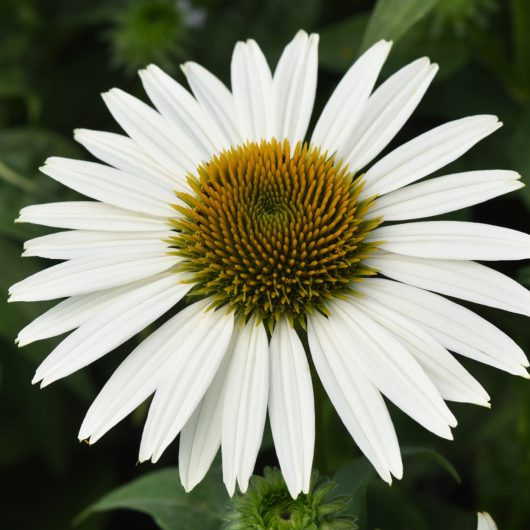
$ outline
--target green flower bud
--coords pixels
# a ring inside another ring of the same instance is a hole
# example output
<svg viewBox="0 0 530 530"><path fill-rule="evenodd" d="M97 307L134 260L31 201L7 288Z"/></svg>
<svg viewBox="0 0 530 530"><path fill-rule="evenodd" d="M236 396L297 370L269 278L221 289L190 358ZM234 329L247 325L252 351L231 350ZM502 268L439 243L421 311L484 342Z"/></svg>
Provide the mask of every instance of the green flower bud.
<svg viewBox="0 0 530 530"><path fill-rule="evenodd" d="M151 63L155 63L165 69L170 71L175 69L181 51L180 47L185 29L185 22L176 0L131 0L116 16L114 28L110 36L114 59L117 64L129 70L134 71Z"/></svg>
<svg viewBox="0 0 530 530"><path fill-rule="evenodd" d="M349 504L349 498L342 496L331 496L336 485L324 478L319 478L315 471L312 476L310 490L307 494L300 494L295 500L290 495L282 475L279 470L271 468L265 468L264 477L256 476L252 477L248 491L243 495L236 495L231 501L230 510L225 517L224 530L354 530L358 527L353 520L345 516L344 512Z"/></svg>

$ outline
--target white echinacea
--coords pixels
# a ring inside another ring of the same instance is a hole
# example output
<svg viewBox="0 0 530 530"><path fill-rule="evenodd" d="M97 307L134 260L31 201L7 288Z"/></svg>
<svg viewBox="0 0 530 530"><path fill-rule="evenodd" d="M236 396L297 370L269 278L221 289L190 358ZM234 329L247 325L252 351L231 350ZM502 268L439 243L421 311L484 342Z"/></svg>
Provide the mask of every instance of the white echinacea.
<svg viewBox="0 0 530 530"><path fill-rule="evenodd" d="M19 332L18 345L72 331L39 366L33 382L45 386L93 362L137 334L183 300L187 304L152 333L123 361L91 405L78 436L93 443L154 393L141 441L139 459L156 461L180 432L179 466L182 483L188 491L202 479L221 445L224 480L230 494L247 488L261 442L267 411L282 472L293 498L309 489L315 434L313 393L305 339L317 374L348 431L385 482L402 476L402 462L397 438L383 395L431 432L448 439L457 421L444 400L488 405L488 394L449 351L527 378L527 358L512 339L472 311L444 298L441 294L529 316L530 292L505 275L474 261L530 259L530 236L514 230L478 223L421 219L467 207L520 188L519 174L504 169L456 173L417 182L451 162L502 125L495 116L479 115L459 119L429 130L372 163L410 117L438 69L424 57L402 68L373 90L392 43L381 40L354 62L331 96L305 144L316 89L318 36L299 32L285 49L273 74L255 41L236 44L231 65L232 90L197 63L182 65L192 93L152 64L139 74L155 109L115 88L102 97L126 135L78 129L74 137L104 164L53 157L47 160L41 171L93 200L34 205L22 209L19 220L68 230L26 241L24 255L65 260L12 286L10 301L63 300Z"/></svg>

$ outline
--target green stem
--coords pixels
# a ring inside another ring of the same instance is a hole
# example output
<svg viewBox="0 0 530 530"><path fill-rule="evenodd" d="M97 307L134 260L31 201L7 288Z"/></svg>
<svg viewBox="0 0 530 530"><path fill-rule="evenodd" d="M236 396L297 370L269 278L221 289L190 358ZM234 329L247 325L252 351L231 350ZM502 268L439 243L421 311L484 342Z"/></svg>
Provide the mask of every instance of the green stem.
<svg viewBox="0 0 530 530"><path fill-rule="evenodd" d="M32 191L34 188L34 184L28 179L17 172L13 170L0 160L0 178L7 182L16 186L26 191Z"/></svg>

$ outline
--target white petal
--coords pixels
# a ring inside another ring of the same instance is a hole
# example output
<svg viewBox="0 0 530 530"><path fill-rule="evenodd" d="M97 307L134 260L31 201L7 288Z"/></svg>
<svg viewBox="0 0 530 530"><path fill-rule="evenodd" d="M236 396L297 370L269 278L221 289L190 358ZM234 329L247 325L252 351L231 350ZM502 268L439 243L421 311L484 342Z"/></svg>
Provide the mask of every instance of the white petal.
<svg viewBox="0 0 530 530"><path fill-rule="evenodd" d="M393 191L422 178L445 166L458 158L478 142L499 128L502 124L496 116L486 115L477 115L446 123L427 132L402 145L384 157L368 170L364 177L366 184L363 192L366 196L375 195L381 195Z"/></svg>
<svg viewBox="0 0 530 530"><path fill-rule="evenodd" d="M272 134L277 140L288 139L293 147L304 139L310 119L315 97L318 65L317 50L319 37L315 33L309 37L305 31L299 31L291 42L285 48L280 58L274 74L272 86L275 120L274 128Z"/></svg>
<svg viewBox="0 0 530 530"><path fill-rule="evenodd" d="M201 321L195 322L196 329L184 343L174 343L175 350L168 373L158 387L151 404L142 436L139 457L140 462L150 459L155 463L185 425L203 397L214 377L226 352L231 338L234 320L232 313L227 314L222 308L205 317ZM208 328L203 325L208 322Z"/></svg>
<svg viewBox="0 0 530 530"><path fill-rule="evenodd" d="M394 428L386 406L380 393L359 369L352 357L344 354L326 318L316 312L308 316L308 334L309 346L316 370L329 397L341 419L358 446L372 464L382 479L390 483L392 479L391 474L400 479L403 470L399 446Z"/></svg>
<svg viewBox="0 0 530 530"><path fill-rule="evenodd" d="M13 285L9 290L10 296L9 301L29 301L48 300L89 293L93 291L116 287L142 279L163 272L177 263L179 259L174 256L165 256L157 252L150 255L144 255L139 258L133 254L114 256L94 256L75 259L52 266L37 273Z"/></svg>
<svg viewBox="0 0 530 530"><path fill-rule="evenodd" d="M15 342L21 347L36 341L56 336L76 328L98 314L109 302L139 285L155 280L157 276L146 280L142 280L119 287L98 291L88 294L73 296L57 304L37 318L20 331Z"/></svg>
<svg viewBox="0 0 530 530"><path fill-rule="evenodd" d="M102 96L112 115L126 133L152 157L180 181L185 182L185 176L188 172L193 171L201 161L200 155L187 140L180 135L178 129L165 119L153 109L138 99L118 89L113 89Z"/></svg>
<svg viewBox="0 0 530 530"><path fill-rule="evenodd" d="M203 300L187 307L178 313L150 335L125 358L103 388L92 404L84 420L79 433L79 440L89 439L90 443L94 443L109 430L148 398L171 371L173 358L181 348L185 348L201 339L211 325L217 320L218 314L205 311L211 301Z"/></svg>
<svg viewBox="0 0 530 530"><path fill-rule="evenodd" d="M530 316L530 291L525 288L507 276L483 265L470 261L436 260L412 257L389 253L376 255L366 260L366 264L377 269L387 277L418 287L446 295L505 310Z"/></svg>
<svg viewBox="0 0 530 530"><path fill-rule="evenodd" d="M74 138L96 157L109 165L141 178L160 184L170 189L175 180L171 173L153 159L138 145L132 140L126 136L108 132L84 129L76 129L74 133Z"/></svg>
<svg viewBox="0 0 530 530"><path fill-rule="evenodd" d="M481 223L452 221L424 221L404 224L399 224L377 228L367 237L366 241L378 241L381 249L405 255L428 258L466 260L517 260L530 258L530 235L511 229Z"/></svg>
<svg viewBox="0 0 530 530"><path fill-rule="evenodd" d="M16 222L25 222L61 228L96 230L107 230L111 229L117 231L156 231L167 230L169 225L166 218L150 216L98 202L84 201L48 203L28 206L22 209Z"/></svg>
<svg viewBox="0 0 530 530"><path fill-rule="evenodd" d="M484 512L477 513L477 530L497 530L497 526L492 518L488 513Z"/></svg>
<svg viewBox="0 0 530 530"><path fill-rule="evenodd" d="M135 254L139 256L143 254L151 254L158 251L161 256L169 250L167 240L172 233L171 231L159 232L152 231L148 232L113 232L80 230L62 231L25 241L23 256L36 256L53 259L68 259L86 257L93 255L105 255L122 253Z"/></svg>
<svg viewBox="0 0 530 530"><path fill-rule="evenodd" d="M444 399L452 401L471 403L489 407L489 396L483 388L455 358L430 335L420 327L401 313L387 307L368 297L357 297L348 301L358 306L398 339L414 357L434 384Z"/></svg>
<svg viewBox="0 0 530 530"><path fill-rule="evenodd" d="M385 221L406 220L433 216L454 211L483 202L503 194L522 188L524 184L519 181L520 175L513 171L491 170L473 171L448 175L432 179L405 187L378 198L374 206L369 212L369 218L383 216Z"/></svg>
<svg viewBox="0 0 530 530"><path fill-rule="evenodd" d="M529 377L523 366L528 366L528 362L523 352L512 339L490 323L471 311L440 296L420 289L390 280L371 278L356 285L356 290L390 308L399 307L401 313L415 321L441 344L448 349L483 363L517 375Z"/></svg>
<svg viewBox="0 0 530 530"><path fill-rule="evenodd" d="M310 481L314 447L315 429L313 392L309 367L303 346L298 336L285 318L277 322L270 342L270 375L269 416L276 450L281 469L291 496L295 499L300 492L308 493Z"/></svg>
<svg viewBox="0 0 530 530"><path fill-rule="evenodd" d="M348 153L345 160L353 172L359 171L377 156L394 137L408 119L420 101L431 82L438 69L436 64L431 65L427 58L421 58L407 65L394 74L379 87L368 100L362 113L357 126L348 144L344 146L342 150Z"/></svg>
<svg viewBox="0 0 530 530"><path fill-rule="evenodd" d="M325 151L332 153L339 151L339 156L344 157L348 154L340 148L349 146L350 137L356 127L358 121L392 45L392 43L382 40L375 44L368 50L351 66L337 86L327 103L315 127L311 140L312 144L320 147Z"/></svg>
<svg viewBox="0 0 530 530"><path fill-rule="evenodd" d="M181 431L179 445L179 472L181 481L186 491L193 489L205 476L221 444L222 420L222 412L227 381L227 373L231 360L232 344L238 332L233 331L231 343L211 384L200 403Z"/></svg>
<svg viewBox="0 0 530 530"><path fill-rule="evenodd" d="M255 41L249 39L246 43L238 42L235 47L232 58L231 69L232 89L237 119L241 136L246 140L259 141L263 139L270 139L274 124L271 110L272 76L266 60L261 50Z"/></svg>
<svg viewBox="0 0 530 530"><path fill-rule="evenodd" d="M170 273L130 290L110 301L98 313L63 340L48 356L37 370L32 384L42 381L41 386L45 386L86 366L121 345L161 316L178 302L191 289L191 284L183 284L177 275Z"/></svg>
<svg viewBox="0 0 530 530"><path fill-rule="evenodd" d="M204 160L209 160L213 154L228 146L223 143L222 137L217 130L217 126L208 119L195 99L186 89L155 65L151 65L139 72L146 92L161 114L169 120L179 131L179 137L185 137L194 147Z"/></svg>
<svg viewBox="0 0 530 530"><path fill-rule="evenodd" d="M216 77L197 63L187 62L181 67L195 96L201 105L203 110L218 127L219 130L223 132L225 145L239 145L242 141L241 136L236 118L236 113L232 95L225 85Z"/></svg>
<svg viewBox="0 0 530 530"><path fill-rule="evenodd" d="M150 215L169 217L175 214L171 204L176 202L176 196L169 190L125 172L100 164L91 162L52 157L39 169L45 174L76 191L91 198L119 207Z"/></svg>
<svg viewBox="0 0 530 530"><path fill-rule="evenodd" d="M231 497L235 490L236 478L242 493L247 490L249 480L253 470L261 442L266 418L267 400L269 389L269 360L267 335L263 324L257 324L256 319L252 318L240 331L233 347L232 360L229 369L227 387L223 408L222 447L223 480Z"/></svg>
<svg viewBox="0 0 530 530"><path fill-rule="evenodd" d="M341 342L342 349L346 354L354 357L359 367L377 388L407 414L425 428L442 437L452 439L450 428L456 426L456 420L436 389L419 364L399 342L380 325L369 317L357 307L344 301L334 301L329 307L331 314L328 322L335 330L342 329Z"/></svg>

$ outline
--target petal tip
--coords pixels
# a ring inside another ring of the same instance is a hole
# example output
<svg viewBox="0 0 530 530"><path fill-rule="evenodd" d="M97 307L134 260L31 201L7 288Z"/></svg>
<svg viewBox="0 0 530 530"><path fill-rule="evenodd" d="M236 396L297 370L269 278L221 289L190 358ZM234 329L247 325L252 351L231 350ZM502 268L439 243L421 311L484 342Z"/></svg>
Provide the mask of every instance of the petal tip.
<svg viewBox="0 0 530 530"><path fill-rule="evenodd" d="M320 39L320 35L317 33L311 33L313 34L309 35L309 43L312 44L316 45L319 43Z"/></svg>
<svg viewBox="0 0 530 530"><path fill-rule="evenodd" d="M41 380L39 388L42 389L43 389L48 386L56 380L43 377ZM33 381L32 382L33 384Z"/></svg>
<svg viewBox="0 0 530 530"><path fill-rule="evenodd" d="M398 470L394 470L392 473L397 480L402 480L403 476L403 469L402 464Z"/></svg>
<svg viewBox="0 0 530 530"><path fill-rule="evenodd" d="M91 435L90 431L86 428L84 424L82 424L78 433L77 437L79 442L82 442L90 439Z"/></svg>
<svg viewBox="0 0 530 530"><path fill-rule="evenodd" d="M235 478L232 480L228 481L224 480L224 483L227 490L228 494L231 498L234 496L235 490Z"/></svg>
<svg viewBox="0 0 530 530"><path fill-rule="evenodd" d="M151 458L151 455L149 454L140 452L139 456L138 457L137 464L141 464L147 461Z"/></svg>
<svg viewBox="0 0 530 530"><path fill-rule="evenodd" d="M15 343L18 348L21 348L26 346L32 342L33 342L31 339L25 338L19 334L19 336L15 339Z"/></svg>

